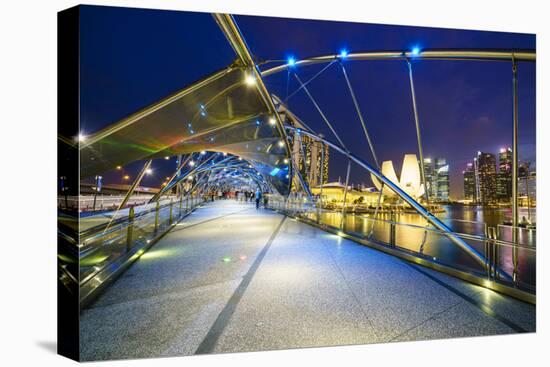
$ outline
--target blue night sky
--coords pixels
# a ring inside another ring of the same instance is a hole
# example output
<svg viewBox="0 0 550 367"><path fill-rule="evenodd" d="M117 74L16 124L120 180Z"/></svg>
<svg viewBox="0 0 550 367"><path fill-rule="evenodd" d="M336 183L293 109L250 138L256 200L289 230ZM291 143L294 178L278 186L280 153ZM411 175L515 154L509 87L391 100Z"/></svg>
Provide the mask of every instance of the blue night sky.
<svg viewBox="0 0 550 367"><path fill-rule="evenodd" d="M210 14L120 8L83 6L81 14L81 129L84 134L93 133L217 70L226 67L236 58L234 53ZM497 153L499 148L512 144L512 75L510 62L438 61L413 61L415 83L425 156L448 158L451 172L451 197L462 197L462 171L478 150ZM291 55L298 59L312 56L337 53L343 48L351 52L375 50L408 50L415 46L425 49L452 48L535 49L535 35L478 31L473 31L245 16L236 16L236 20L256 60L284 60ZM418 153L406 62L391 61L344 62L353 85L380 161L393 159L398 175L404 153ZM308 87L331 122L350 150L371 162L370 154L340 68L335 63ZM535 64L519 63L519 160L535 162ZM289 107L315 130L334 140L306 95L300 91L289 100ZM265 78L267 89L283 97L287 94L287 72ZM155 163L158 176L146 178L145 185L158 185L176 163L170 161ZM334 157L331 163L331 180L345 175L344 161ZM295 70L304 82L323 67L316 65ZM356 169L352 175L352 182L371 184L366 174ZM297 89L297 82L292 79L288 90Z"/></svg>

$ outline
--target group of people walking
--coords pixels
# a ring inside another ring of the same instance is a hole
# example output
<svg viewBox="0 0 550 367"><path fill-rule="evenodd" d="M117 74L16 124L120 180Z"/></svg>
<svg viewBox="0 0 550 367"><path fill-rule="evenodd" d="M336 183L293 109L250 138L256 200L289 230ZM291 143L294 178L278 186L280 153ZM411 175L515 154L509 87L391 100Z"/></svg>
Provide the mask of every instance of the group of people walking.
<svg viewBox="0 0 550 367"><path fill-rule="evenodd" d="M237 190L235 197L237 201L244 202L252 201L254 200L256 204L256 209L260 209L260 203L263 198L263 202L264 208L267 208L268 202L268 197L267 195L263 193L258 189L256 192L247 191L239 192Z"/></svg>
<svg viewBox="0 0 550 367"><path fill-rule="evenodd" d="M237 202L251 202L255 201L256 209L260 209L260 205L263 201L264 208L267 208L268 204L268 198L267 193L262 193L258 188L255 192L251 191L223 191L211 192L209 196L210 196L211 201L218 200L234 198Z"/></svg>

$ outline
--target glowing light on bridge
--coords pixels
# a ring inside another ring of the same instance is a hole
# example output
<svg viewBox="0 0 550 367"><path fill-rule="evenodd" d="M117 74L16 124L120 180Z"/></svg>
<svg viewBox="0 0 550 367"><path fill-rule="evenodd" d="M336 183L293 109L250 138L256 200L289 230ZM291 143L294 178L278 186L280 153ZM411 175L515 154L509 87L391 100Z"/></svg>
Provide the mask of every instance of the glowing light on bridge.
<svg viewBox="0 0 550 367"><path fill-rule="evenodd" d="M78 141L80 142L84 142L86 140L86 136L84 134L80 133L77 138Z"/></svg>
<svg viewBox="0 0 550 367"><path fill-rule="evenodd" d="M295 66L296 62L295 58L291 56L291 57L288 58L287 61L288 66L293 67Z"/></svg>
<svg viewBox="0 0 550 367"><path fill-rule="evenodd" d="M420 55L421 50L419 46L414 46L411 50L411 55L416 56Z"/></svg>
<svg viewBox="0 0 550 367"><path fill-rule="evenodd" d="M192 168L195 164L195 163L193 160L189 162L189 164Z"/></svg>
<svg viewBox="0 0 550 367"><path fill-rule="evenodd" d="M272 118L269 118L269 122L271 125L275 125L276 123L276 119L274 117L270 117Z"/></svg>
<svg viewBox="0 0 550 367"><path fill-rule="evenodd" d="M349 54L347 50L346 49L342 49L339 54L339 57L343 59L347 58L348 54Z"/></svg>
<svg viewBox="0 0 550 367"><path fill-rule="evenodd" d="M256 81L253 75L249 74L248 73L245 77L245 84L249 86L254 86L256 83Z"/></svg>
<svg viewBox="0 0 550 367"><path fill-rule="evenodd" d="M153 172L154 171L150 168L148 168L145 172L147 175L151 175Z"/></svg>

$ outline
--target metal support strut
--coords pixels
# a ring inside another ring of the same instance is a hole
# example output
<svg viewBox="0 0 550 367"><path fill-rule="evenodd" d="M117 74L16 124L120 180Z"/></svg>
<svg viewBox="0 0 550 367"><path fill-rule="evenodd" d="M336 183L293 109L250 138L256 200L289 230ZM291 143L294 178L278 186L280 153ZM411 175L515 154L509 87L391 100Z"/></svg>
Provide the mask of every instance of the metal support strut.
<svg viewBox="0 0 550 367"><path fill-rule="evenodd" d="M512 170L512 226L513 240L512 238L513 246L513 279L516 283L518 274L518 249L517 245L518 237L518 163L518 89L517 66L517 62L512 54L513 87L513 149L512 153L513 157ZM527 191L527 198L529 201L529 194Z"/></svg>
<svg viewBox="0 0 550 367"><path fill-rule="evenodd" d="M412 65L409 59L407 59L408 68L409 72L409 77L412 100L416 130L417 139L419 155L420 163L420 171L422 184L424 185L424 191L425 195L426 205L429 211L429 198L428 189L425 178L425 171L423 153L422 145L419 119L416 100L413 77Z"/></svg>

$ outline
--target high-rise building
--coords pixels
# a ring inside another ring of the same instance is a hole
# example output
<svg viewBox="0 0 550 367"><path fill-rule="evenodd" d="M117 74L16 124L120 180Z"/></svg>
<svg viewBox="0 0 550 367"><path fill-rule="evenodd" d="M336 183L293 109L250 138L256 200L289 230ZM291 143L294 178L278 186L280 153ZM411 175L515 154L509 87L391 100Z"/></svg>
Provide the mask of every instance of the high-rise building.
<svg viewBox="0 0 550 367"><path fill-rule="evenodd" d="M445 158L435 158L435 169L434 173L436 178L436 183L435 188L436 196L435 194L436 201L449 201L449 166L447 163Z"/></svg>
<svg viewBox="0 0 550 367"><path fill-rule="evenodd" d="M497 198L501 201L510 201L512 194L512 152L511 148L501 148L499 154L499 170L497 178L497 194L496 192Z"/></svg>
<svg viewBox="0 0 550 367"><path fill-rule="evenodd" d="M484 204L491 204L497 202L497 197L496 193L497 185L496 158L494 154L488 153L478 152L477 156L474 161L475 174L476 178L476 193L478 202Z"/></svg>
<svg viewBox="0 0 550 367"><path fill-rule="evenodd" d="M465 171L463 171L464 181L464 199L472 202L473 203L477 202L476 185L476 180L474 167L473 163L468 163Z"/></svg>
<svg viewBox="0 0 550 367"><path fill-rule="evenodd" d="M329 158L330 160L329 147L325 144L315 140L306 135L301 135L299 139L295 138L293 144L294 160L295 166L299 171L303 178L306 180L310 187L315 187L328 182Z"/></svg>
<svg viewBox="0 0 550 367"><path fill-rule="evenodd" d="M429 196L430 200L435 200L437 187L437 181L435 176L434 167L434 161L430 158L424 158L424 168L425 174L424 174L426 182L426 190Z"/></svg>
<svg viewBox="0 0 550 367"><path fill-rule="evenodd" d="M518 168L518 201L520 206L529 207L536 207L536 171L530 171L530 162L526 162L520 164Z"/></svg>
<svg viewBox="0 0 550 367"><path fill-rule="evenodd" d="M435 202L442 201L448 201L449 197L449 167L445 158L437 158L433 159L429 158L424 158L424 166L426 185L430 200Z"/></svg>
<svg viewBox="0 0 550 367"><path fill-rule="evenodd" d="M293 163L295 168L299 171L301 175L308 184L310 188L315 187L328 182L330 154L328 145L315 140L304 134L300 134L298 139L296 133L291 144L293 153ZM279 99L278 97L274 96L276 108L282 119L297 128L306 129L301 120L290 111L287 108Z"/></svg>

